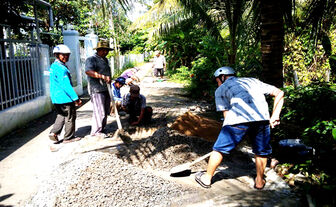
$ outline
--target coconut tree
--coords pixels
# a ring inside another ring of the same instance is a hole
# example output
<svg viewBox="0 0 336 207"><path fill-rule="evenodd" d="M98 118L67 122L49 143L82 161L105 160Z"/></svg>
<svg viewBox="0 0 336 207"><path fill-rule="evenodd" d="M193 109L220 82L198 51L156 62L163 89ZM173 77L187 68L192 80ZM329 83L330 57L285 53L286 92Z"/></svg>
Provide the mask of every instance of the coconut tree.
<svg viewBox="0 0 336 207"><path fill-rule="evenodd" d="M283 69L282 60L284 35L283 10L279 8L281 8L281 1L273 0L260 0L261 26L261 43L262 63L263 69L262 76L263 80L279 87L283 86Z"/></svg>

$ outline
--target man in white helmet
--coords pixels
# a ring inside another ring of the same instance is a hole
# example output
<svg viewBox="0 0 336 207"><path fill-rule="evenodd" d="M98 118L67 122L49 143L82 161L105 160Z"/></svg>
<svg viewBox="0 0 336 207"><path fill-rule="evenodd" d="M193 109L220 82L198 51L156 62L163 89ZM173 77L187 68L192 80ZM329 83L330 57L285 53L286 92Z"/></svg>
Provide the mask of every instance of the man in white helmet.
<svg viewBox="0 0 336 207"><path fill-rule="evenodd" d="M223 112L224 120L223 126L213 148L208 164L206 173L200 172L195 175L195 179L203 188L211 188L211 180L217 168L221 162L224 154L228 154L233 150L246 134L253 140L253 151L255 155L256 175L254 188L259 190L264 188L266 181L264 178L264 172L267 162L267 157L271 154L272 150L270 143L270 128L280 124L279 117L283 104L283 99L284 93L276 87L262 82L254 78L237 78L233 69L229 67L221 67L215 71L214 75L217 81L218 87L215 93L216 109ZM264 95L269 95L274 97L273 113L269 116L268 105Z"/></svg>
<svg viewBox="0 0 336 207"><path fill-rule="evenodd" d="M63 125L65 129L64 137L62 142L65 143L76 141L78 141L80 138L75 137L76 106L78 106L82 103L72 86L70 70L68 68L65 64L69 59L71 52L69 48L65 45L58 45L54 48L53 52L56 58L56 59L50 68L50 94L51 100L55 107L57 113L57 117L54 124L49 136L51 140L56 142L60 141L58 137L62 131Z"/></svg>

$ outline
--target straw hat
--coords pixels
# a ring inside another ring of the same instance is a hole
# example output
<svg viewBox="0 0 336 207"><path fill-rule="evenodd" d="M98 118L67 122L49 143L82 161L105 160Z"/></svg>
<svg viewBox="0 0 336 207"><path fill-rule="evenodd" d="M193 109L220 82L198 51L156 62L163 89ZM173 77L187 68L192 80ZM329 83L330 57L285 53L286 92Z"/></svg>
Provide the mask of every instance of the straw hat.
<svg viewBox="0 0 336 207"><path fill-rule="evenodd" d="M97 46L98 47L92 48L96 50L101 48L104 49L112 50L114 49L109 47L109 42L107 41L100 41L97 43Z"/></svg>

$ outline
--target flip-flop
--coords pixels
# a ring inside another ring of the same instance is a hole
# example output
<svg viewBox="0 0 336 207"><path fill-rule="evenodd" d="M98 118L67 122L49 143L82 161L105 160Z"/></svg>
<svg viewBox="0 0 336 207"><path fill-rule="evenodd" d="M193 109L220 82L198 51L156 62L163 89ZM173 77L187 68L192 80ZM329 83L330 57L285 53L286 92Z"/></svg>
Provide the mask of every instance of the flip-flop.
<svg viewBox="0 0 336 207"><path fill-rule="evenodd" d="M204 172L200 172L196 174L195 177L195 181L199 184L204 188L209 188L212 186L210 185L212 184L208 185L202 182L201 178L203 174L204 176L205 173Z"/></svg>
<svg viewBox="0 0 336 207"><path fill-rule="evenodd" d="M63 143L69 143L81 140L81 138L79 137L74 137L76 138L66 139L68 140L63 140L62 144Z"/></svg>
<svg viewBox="0 0 336 207"><path fill-rule="evenodd" d="M256 182L254 185L254 188L258 190L262 190L265 186L266 185L266 181L263 177L264 184L261 188L257 188L256 186Z"/></svg>

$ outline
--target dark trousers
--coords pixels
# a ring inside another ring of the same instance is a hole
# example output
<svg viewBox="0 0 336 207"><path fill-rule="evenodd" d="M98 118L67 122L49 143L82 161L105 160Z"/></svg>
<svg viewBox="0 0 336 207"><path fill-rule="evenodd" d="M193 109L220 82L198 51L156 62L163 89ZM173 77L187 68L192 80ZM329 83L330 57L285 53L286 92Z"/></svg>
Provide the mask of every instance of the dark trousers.
<svg viewBox="0 0 336 207"><path fill-rule="evenodd" d="M51 133L58 135L60 134L64 125L65 129L64 140L70 139L74 137L75 131L76 110L75 104L73 101L72 103L60 104L54 104L57 114L57 116L55 122L51 131Z"/></svg>
<svg viewBox="0 0 336 207"><path fill-rule="evenodd" d="M144 111L144 115L142 121L141 119L141 123L142 123L146 124L151 122L151 118L152 118L153 111L152 107L148 106L146 106ZM129 121L130 123L138 120L138 118L136 118L140 115L140 111L133 110L135 109L133 108L132 107L130 111L129 109Z"/></svg>
<svg viewBox="0 0 336 207"><path fill-rule="evenodd" d="M154 71L154 76L156 77L160 76L163 77L164 75L164 69L162 68L155 68Z"/></svg>

